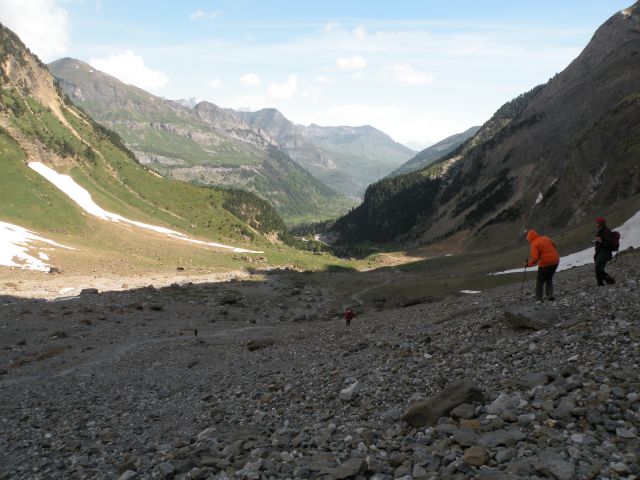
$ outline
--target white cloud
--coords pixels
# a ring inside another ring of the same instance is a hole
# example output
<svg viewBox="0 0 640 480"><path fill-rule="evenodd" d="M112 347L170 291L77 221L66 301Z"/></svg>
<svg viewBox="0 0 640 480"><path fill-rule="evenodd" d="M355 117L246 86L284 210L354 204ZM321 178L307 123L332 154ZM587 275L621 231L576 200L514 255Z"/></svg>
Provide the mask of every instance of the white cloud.
<svg viewBox="0 0 640 480"><path fill-rule="evenodd" d="M340 24L337 22L329 22L325 25L324 30L325 32L329 33L335 30L339 27Z"/></svg>
<svg viewBox="0 0 640 480"><path fill-rule="evenodd" d="M222 85L222 81L217 77L215 77L208 82L208 85L213 88L217 88L221 86Z"/></svg>
<svg viewBox="0 0 640 480"><path fill-rule="evenodd" d="M124 52L119 54L110 55L107 59L91 59L89 63L95 68L111 75L126 83L134 85L144 89L149 89L163 87L170 81L163 72L153 70L146 66L142 57L140 57L128 49Z"/></svg>
<svg viewBox="0 0 640 480"><path fill-rule="evenodd" d="M56 0L0 0L0 14L2 23L14 31L31 51L46 61L52 60L66 51L69 35L68 15L64 9L58 6Z"/></svg>
<svg viewBox="0 0 640 480"><path fill-rule="evenodd" d="M362 26L358 26L352 32L355 37L360 40L364 40L367 34L367 33L366 29Z"/></svg>
<svg viewBox="0 0 640 480"><path fill-rule="evenodd" d="M405 64L394 66L393 69L394 77L398 83L408 85L426 85L433 82L433 74L429 73L416 72L410 65Z"/></svg>
<svg viewBox="0 0 640 480"><path fill-rule="evenodd" d="M260 85L260 79L258 75L254 73L248 73L240 77L240 82L245 86L255 86Z"/></svg>
<svg viewBox="0 0 640 480"><path fill-rule="evenodd" d="M360 70L366 68L367 64L365 59L360 56L354 56L350 58L341 58L336 61L336 64L340 70L351 71L356 70Z"/></svg>
<svg viewBox="0 0 640 480"><path fill-rule="evenodd" d="M218 17L221 13L221 11L217 10L216 11L206 12L199 9L197 11L189 15L190 20L210 19L214 19Z"/></svg>
<svg viewBox="0 0 640 480"><path fill-rule="evenodd" d="M267 95L268 94L269 98L282 99L287 99L292 97L295 93L297 89L298 81L298 76L293 74L288 76L288 78L286 82L278 84L269 84Z"/></svg>

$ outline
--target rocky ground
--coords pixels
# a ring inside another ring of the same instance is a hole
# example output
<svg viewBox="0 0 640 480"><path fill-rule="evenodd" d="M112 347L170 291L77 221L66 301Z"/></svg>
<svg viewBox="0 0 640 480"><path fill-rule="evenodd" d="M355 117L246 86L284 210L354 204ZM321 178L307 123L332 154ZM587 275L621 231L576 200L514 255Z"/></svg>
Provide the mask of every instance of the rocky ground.
<svg viewBox="0 0 640 480"><path fill-rule="evenodd" d="M186 479L468 479L640 479L640 252L625 252L609 269L619 281L614 286L596 287L591 266L556 274L557 301L519 308L519 283L482 293L387 309L379 305L363 305L349 328L338 316L342 306L360 297L342 298L336 284L320 288L303 274L273 274L267 281L175 286L106 293L84 292L79 298L53 302L5 297L0 299L0 479L131 479L135 478ZM532 282L527 282L525 300L531 302Z"/></svg>

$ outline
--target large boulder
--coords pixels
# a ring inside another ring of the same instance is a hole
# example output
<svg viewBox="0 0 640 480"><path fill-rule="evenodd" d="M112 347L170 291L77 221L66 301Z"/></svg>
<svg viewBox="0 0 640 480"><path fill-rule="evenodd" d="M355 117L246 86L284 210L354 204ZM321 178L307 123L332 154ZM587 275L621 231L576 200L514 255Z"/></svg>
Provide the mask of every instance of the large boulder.
<svg viewBox="0 0 640 480"><path fill-rule="evenodd" d="M447 415L456 407L464 403L481 401L483 396L481 389L475 385L472 381L465 379L454 383L427 399L414 402L407 410L402 417L402 420L415 427L430 426L435 425L439 418Z"/></svg>
<svg viewBox="0 0 640 480"><path fill-rule="evenodd" d="M545 308L542 304L514 304L505 308L504 315L505 321L511 326L515 328L525 328L529 329L540 330L548 328L557 322L557 314L549 309Z"/></svg>

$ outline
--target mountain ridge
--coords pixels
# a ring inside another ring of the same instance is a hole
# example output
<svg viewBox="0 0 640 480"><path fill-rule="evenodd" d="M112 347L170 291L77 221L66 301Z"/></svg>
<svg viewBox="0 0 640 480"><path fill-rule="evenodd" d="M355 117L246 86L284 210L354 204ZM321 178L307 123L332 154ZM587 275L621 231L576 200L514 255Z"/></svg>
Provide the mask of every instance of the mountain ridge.
<svg viewBox="0 0 640 480"><path fill-rule="evenodd" d="M67 95L101 122L119 133L141 163L163 175L201 185L212 185L248 189L274 204L279 213L291 218L309 215L331 216L346 210L352 203L322 184L277 149L273 142L257 129L243 123L230 113L209 103L193 109L185 107L175 102L157 97L141 89L128 85L78 60L66 58L50 63L49 67Z"/></svg>
<svg viewBox="0 0 640 480"><path fill-rule="evenodd" d="M462 132L454 134L429 146L422 150L412 158L386 176L391 177L420 170L428 166L432 163L449 154L460 146L470 138L476 134L481 127L479 126L474 126Z"/></svg>
<svg viewBox="0 0 640 480"><path fill-rule="evenodd" d="M414 241L430 243L457 235L466 249L488 243L498 245L517 242L523 225L534 225L542 230L556 231L576 225L591 214L615 202L632 198L640 193L640 172L636 157L640 149L640 92L638 88L640 67L640 20L637 3L626 16L618 12L601 26L579 56L546 84L535 88L500 107L473 137L450 154L421 171L380 182L370 187L362 205L336 222L336 228L346 242L363 241L369 232L379 236L378 241ZM429 206L413 202L422 188L428 190ZM407 206L408 210L399 211L398 205Z"/></svg>
<svg viewBox="0 0 640 480"><path fill-rule="evenodd" d="M395 141L387 134L370 125L352 126L323 126L313 123L307 126L293 123L275 108L266 108L252 112L235 112L239 117L266 132L285 151L297 162L309 170L314 176L341 193L352 196L360 197L368 185L383 177L414 155L414 151Z"/></svg>

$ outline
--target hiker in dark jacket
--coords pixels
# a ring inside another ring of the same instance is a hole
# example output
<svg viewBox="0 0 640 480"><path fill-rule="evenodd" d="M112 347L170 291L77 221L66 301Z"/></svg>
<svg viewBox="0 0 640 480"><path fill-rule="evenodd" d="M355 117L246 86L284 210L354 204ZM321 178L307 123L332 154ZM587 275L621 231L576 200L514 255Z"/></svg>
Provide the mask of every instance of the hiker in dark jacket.
<svg viewBox="0 0 640 480"><path fill-rule="evenodd" d="M347 307L344 312L344 316L346 324L346 326L350 326L351 320L355 317L355 313L353 311L350 307Z"/></svg>
<svg viewBox="0 0 640 480"><path fill-rule="evenodd" d="M594 241L595 247L595 252L594 256L596 280L599 286L603 286L605 281L608 284L614 284L616 280L605 272L605 267L608 261L612 260L613 242L613 235L611 231L607 226L604 218L598 217L596 220L596 226L597 230L596 237Z"/></svg>

